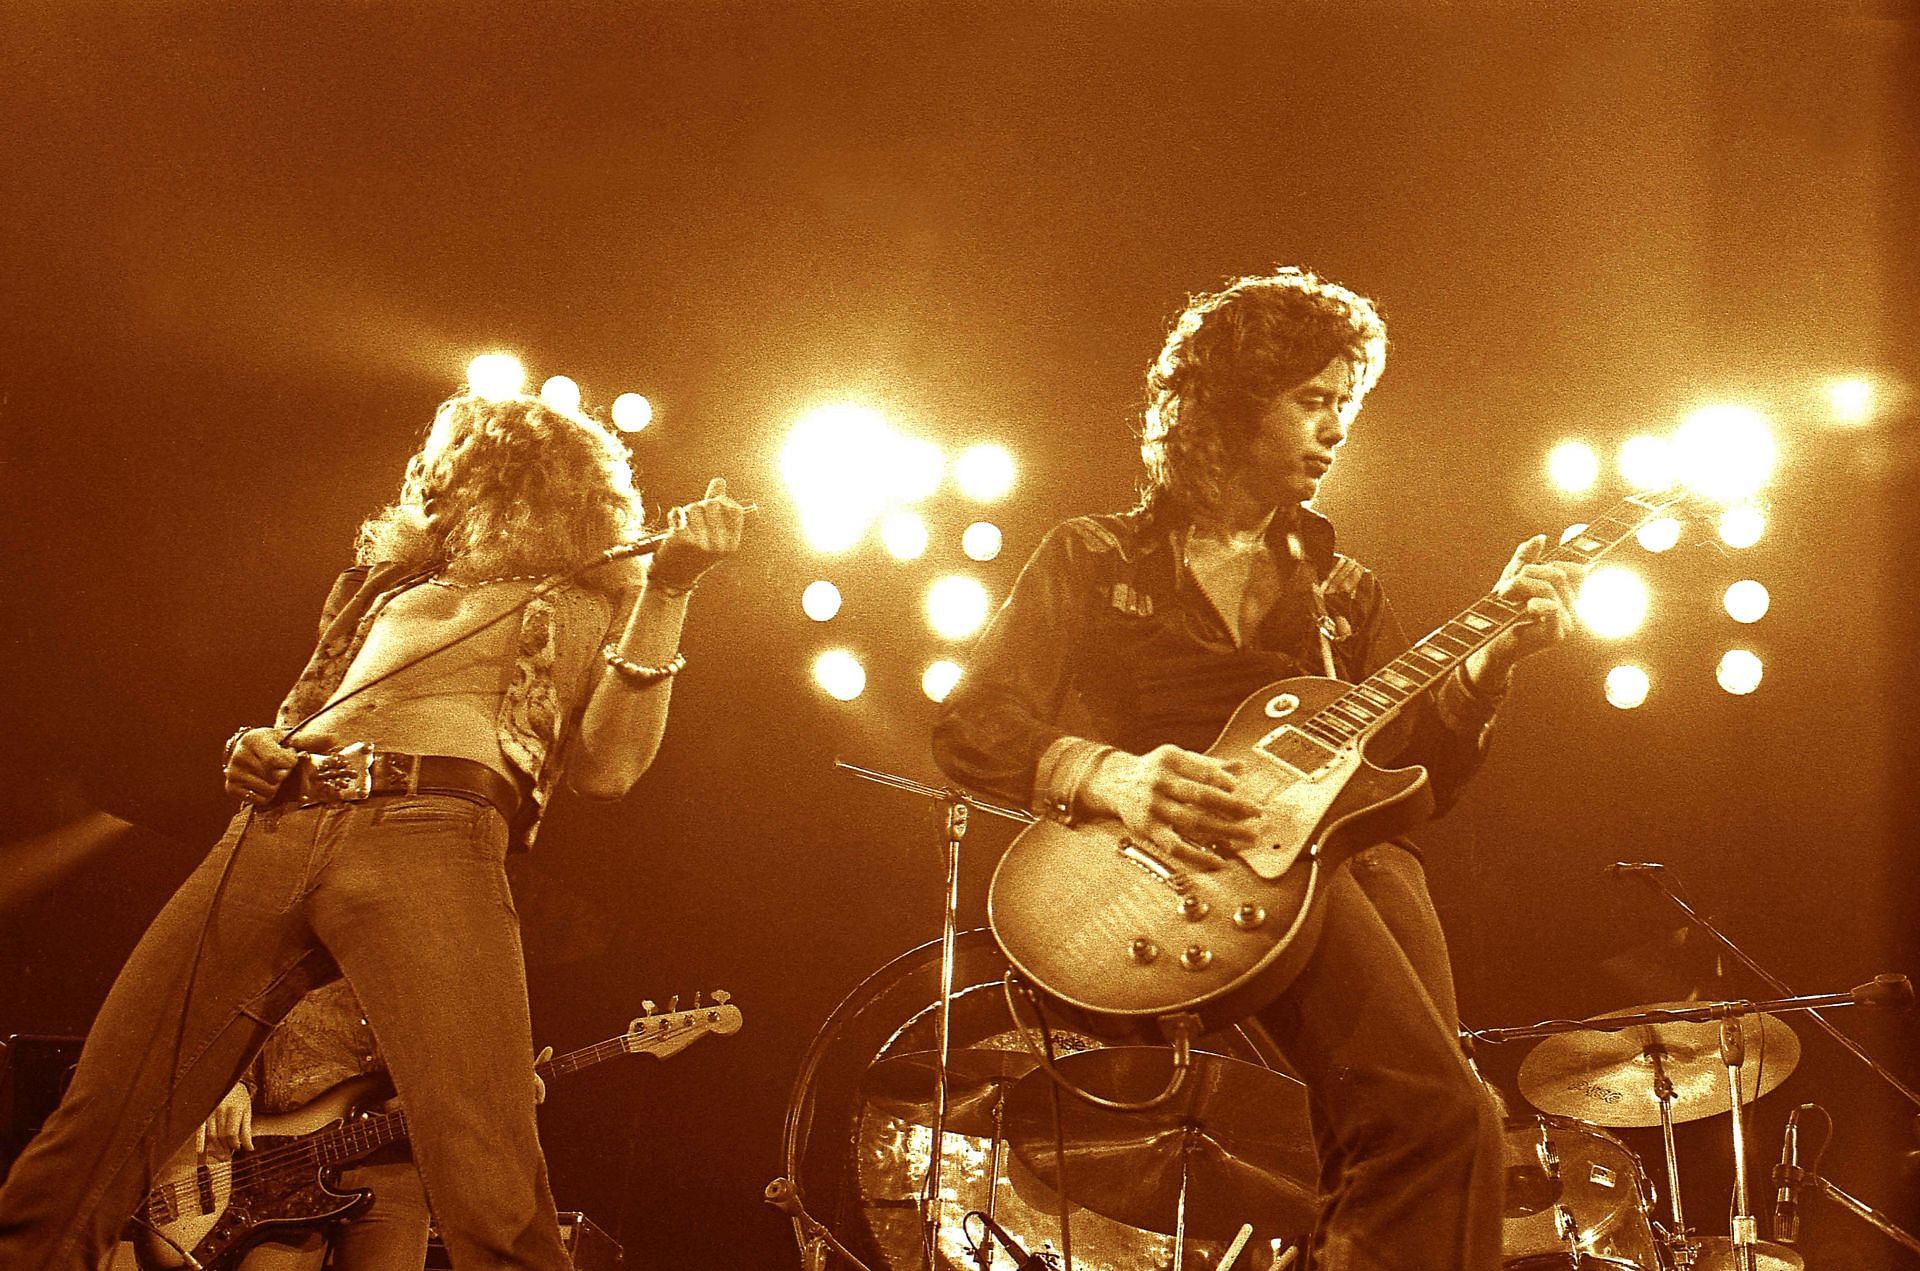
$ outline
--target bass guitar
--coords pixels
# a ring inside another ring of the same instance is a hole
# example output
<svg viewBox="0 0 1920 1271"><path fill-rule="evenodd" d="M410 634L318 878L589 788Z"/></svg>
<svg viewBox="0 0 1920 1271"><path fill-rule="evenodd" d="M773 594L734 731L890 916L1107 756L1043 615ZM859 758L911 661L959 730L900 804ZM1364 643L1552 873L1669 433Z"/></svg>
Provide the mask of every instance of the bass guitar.
<svg viewBox="0 0 1920 1271"><path fill-rule="evenodd" d="M377 1108L388 1088L380 1076L348 1081L294 1111L253 1118L254 1148L223 1160L203 1161L190 1144L169 1161L136 1213L133 1244L138 1265L150 1271L187 1267L216 1271L234 1264L247 1247L279 1230L311 1226L357 1215L374 1201L371 1190L335 1191L335 1171L409 1135L405 1110ZM650 1001L624 1034L533 1067L545 1083L620 1055L641 1054L667 1058L707 1035L730 1035L743 1027L741 1011L720 990L709 1005L687 1010L655 1015Z"/></svg>
<svg viewBox="0 0 1920 1271"><path fill-rule="evenodd" d="M1368 761L1363 749L1405 706L1526 615L1523 607L1489 593L1356 686L1324 677L1298 677L1270 684L1245 699L1207 753L1244 764L1238 789L1263 807L1255 846L1227 858L1218 870L1196 870L1132 836L1116 817L1037 821L1017 835L994 872L989 891L989 926L1015 970L1046 999L1092 1030L1130 1036L1213 1030L1243 1019L1275 998L1297 974L1318 938L1322 881L1348 854L1402 832L1432 813L1432 797L1423 768L1382 769ZM1672 516L1688 496L1679 490L1630 496L1550 551L1547 560L1591 563L1658 518Z"/></svg>

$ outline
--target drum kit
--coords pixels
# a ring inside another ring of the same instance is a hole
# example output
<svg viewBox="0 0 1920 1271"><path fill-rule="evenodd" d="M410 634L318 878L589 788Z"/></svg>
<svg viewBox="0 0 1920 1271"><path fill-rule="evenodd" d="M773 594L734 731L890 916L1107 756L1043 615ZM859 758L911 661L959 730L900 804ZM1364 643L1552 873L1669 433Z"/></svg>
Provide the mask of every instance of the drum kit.
<svg viewBox="0 0 1920 1271"><path fill-rule="evenodd" d="M1117 1044L1054 1026L1039 1048L1006 980L1008 964L986 930L956 930L958 845L968 805L1018 820L1027 815L861 768L851 772L924 795L947 805L948 903L944 935L877 970L837 1006L808 1052L794 1087L784 1142L787 1175L769 1186L766 1199L791 1217L804 1271L823 1271L833 1256L862 1271L1044 1271L1048 1268L1297 1271L1313 1223L1319 1172L1306 1093L1257 1022L1203 1037L1169 1098L1170 1048ZM1488 1043L1538 1039L1518 1069L1518 1090L1535 1112L1505 1121L1503 1256L1508 1271L1799 1271L1806 1263L1792 1247L1759 1239L1747 1177L1745 1107L1778 1088L1799 1063L1800 1040L1780 1014L1868 1001L1855 993L1734 1003L1659 1003L1601 1016L1463 1034ZM1684 1219L1674 1125L1728 1115L1735 1173L1730 1233L1700 1236ZM1611 1131L1659 1128L1662 1138L1666 1211L1640 1157ZM1809 1170L1807 1181L1898 1239L1912 1239Z"/></svg>

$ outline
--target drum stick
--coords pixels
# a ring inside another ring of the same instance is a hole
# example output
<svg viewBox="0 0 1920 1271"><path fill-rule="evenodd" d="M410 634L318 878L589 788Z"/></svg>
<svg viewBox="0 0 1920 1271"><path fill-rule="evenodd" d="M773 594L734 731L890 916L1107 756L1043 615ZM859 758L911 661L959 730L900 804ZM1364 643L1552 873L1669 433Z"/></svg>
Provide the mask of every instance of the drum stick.
<svg viewBox="0 0 1920 1271"><path fill-rule="evenodd" d="M1228 1271L1237 1259L1252 1235L1254 1227L1250 1222L1242 1226L1217 1266L1216 1271Z"/></svg>

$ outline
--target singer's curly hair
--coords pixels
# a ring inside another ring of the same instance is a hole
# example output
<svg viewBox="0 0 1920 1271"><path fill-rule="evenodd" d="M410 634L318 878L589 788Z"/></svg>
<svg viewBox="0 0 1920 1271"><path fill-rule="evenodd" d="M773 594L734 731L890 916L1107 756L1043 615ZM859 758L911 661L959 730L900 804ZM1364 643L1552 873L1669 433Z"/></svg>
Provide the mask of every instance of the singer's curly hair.
<svg viewBox="0 0 1920 1271"><path fill-rule="evenodd" d="M359 563L396 562L419 567L454 565L480 575L555 573L580 565L595 553L636 536L643 529L643 507L624 446L612 432L588 417L560 412L528 396L491 400L465 391L440 404L421 450L410 459L397 500L361 525L355 552Z"/></svg>
<svg viewBox="0 0 1920 1271"><path fill-rule="evenodd" d="M1337 358L1352 367L1355 403L1375 385L1384 366L1387 344L1385 325L1371 300L1302 268L1288 267L1270 274L1241 277L1218 291L1193 297L1177 320L1147 375L1148 399L1140 435L1146 478L1140 494L1140 508L1190 519L1206 519L1222 508L1230 473L1242 461L1257 425L1280 395L1312 377Z"/></svg>

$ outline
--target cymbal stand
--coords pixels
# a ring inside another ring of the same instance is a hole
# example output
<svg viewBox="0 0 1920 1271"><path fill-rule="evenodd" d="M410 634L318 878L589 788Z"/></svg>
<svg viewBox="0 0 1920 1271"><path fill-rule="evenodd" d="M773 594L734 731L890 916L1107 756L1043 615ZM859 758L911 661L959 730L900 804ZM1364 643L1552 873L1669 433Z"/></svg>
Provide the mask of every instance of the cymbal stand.
<svg viewBox="0 0 1920 1271"><path fill-rule="evenodd" d="M1188 1188L1190 1179L1190 1164L1197 1140L1198 1127L1189 1121L1183 1128L1183 1137L1181 1149L1181 1168L1175 1220L1174 1245L1171 1266L1174 1271L1184 1271Z"/></svg>
<svg viewBox="0 0 1920 1271"><path fill-rule="evenodd" d="M1669 886L1665 878L1667 867L1657 862L1632 863L1632 874L1647 880L1693 924L1724 946L1747 969L1777 993L1789 998L1794 997L1794 990L1763 967L1726 934ZM1808 1007L1808 1014L1815 1024L1917 1108L1920 1108L1920 1093L1872 1057L1860 1044L1821 1015L1818 1008ZM1850 1003L1837 1002L1832 1005L1845 1005Z"/></svg>
<svg viewBox="0 0 1920 1271"><path fill-rule="evenodd" d="M960 851L971 807L1023 823L1030 823L1035 819L1031 814L966 797L952 788L936 788L898 775L868 769L836 759L835 768L869 781L914 793L931 800L944 810L945 887L941 939L940 988L936 1018L937 1036L936 1099L929 1167L922 1195L923 1247L929 1271L937 1269L945 1130L948 1108L952 994L957 948Z"/></svg>
<svg viewBox="0 0 1920 1271"><path fill-rule="evenodd" d="M1739 1018L1722 1019L1719 1028L1719 1042L1722 1061L1727 1071L1731 1107L1733 1159L1735 1170L1734 1205L1731 1227L1735 1271L1756 1271L1754 1244L1758 1241L1757 1221L1750 1209L1745 1143L1741 1071L1744 1061L1744 1041Z"/></svg>
<svg viewBox="0 0 1920 1271"><path fill-rule="evenodd" d="M1675 1088L1665 1066L1666 1046L1653 1042L1645 1048L1644 1053L1651 1063L1654 1075L1654 1091L1659 1103L1664 1154L1673 1227L1670 1245L1675 1271L1690 1271L1697 1252L1697 1245L1691 1238L1684 1219L1672 1116Z"/></svg>

